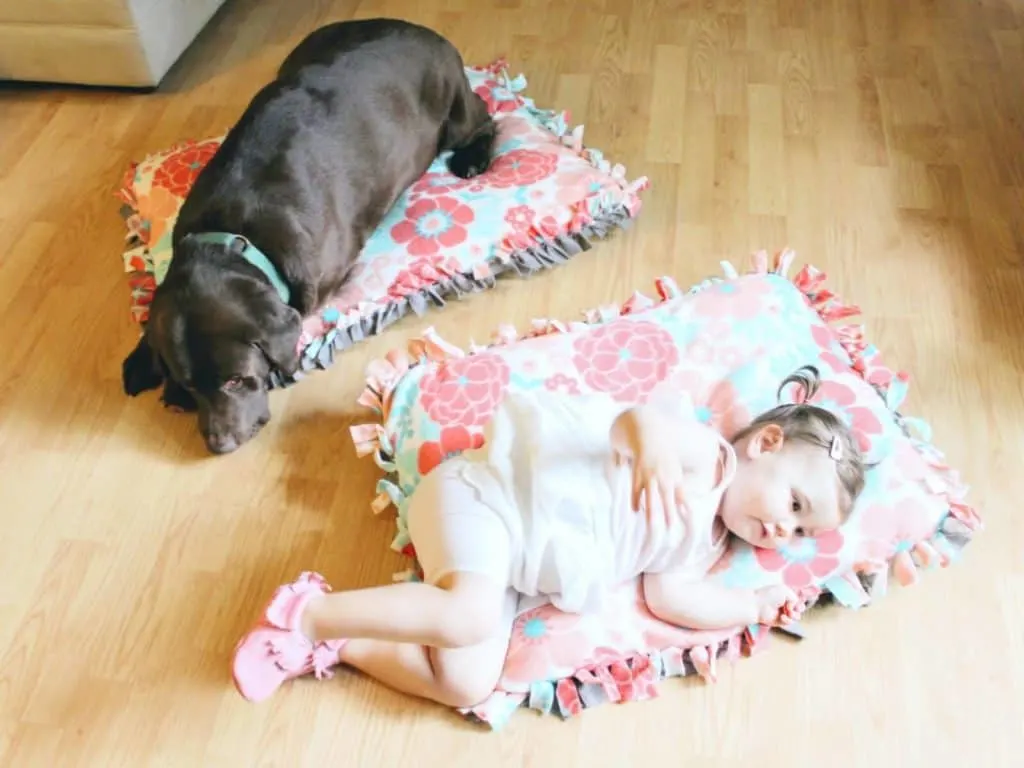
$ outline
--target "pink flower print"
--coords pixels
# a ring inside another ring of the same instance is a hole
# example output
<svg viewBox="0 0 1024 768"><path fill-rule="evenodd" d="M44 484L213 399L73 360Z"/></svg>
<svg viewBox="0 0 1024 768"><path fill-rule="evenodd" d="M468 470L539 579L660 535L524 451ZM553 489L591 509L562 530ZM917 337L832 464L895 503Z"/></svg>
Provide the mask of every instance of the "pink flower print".
<svg viewBox="0 0 1024 768"><path fill-rule="evenodd" d="M510 377L509 365L499 356L491 354L479 354L447 361L431 373L425 374L420 383L420 401L428 416L443 427L457 426L478 427L485 425L504 396Z"/></svg>
<svg viewBox="0 0 1024 768"><path fill-rule="evenodd" d="M729 381L721 380L712 385L697 402L696 411L697 418L705 423L709 423L728 440L729 440L751 421L750 414L740 401L739 392Z"/></svg>
<svg viewBox="0 0 1024 768"><path fill-rule="evenodd" d="M529 247L531 243L531 237L535 230L535 211L526 205L511 207L504 215L504 221L510 225L511 231L503 242L505 246L512 249Z"/></svg>
<svg viewBox="0 0 1024 768"><path fill-rule="evenodd" d="M511 225L515 234L529 234L535 217L535 213L529 206L523 205L510 208L505 214L504 220Z"/></svg>
<svg viewBox="0 0 1024 768"><path fill-rule="evenodd" d="M838 556L844 542L843 534L838 530L833 530L816 537L798 537L775 550L755 548L755 554L760 566L766 570L774 572L781 571L784 583L795 591L816 585L836 570L840 563Z"/></svg>
<svg viewBox="0 0 1024 768"><path fill-rule="evenodd" d="M550 605L544 605L526 612L516 619L503 673L503 679L526 685L535 681L556 679L573 673L586 658L591 645L580 615L561 612Z"/></svg>
<svg viewBox="0 0 1024 768"><path fill-rule="evenodd" d="M530 186L555 174L558 162L558 156L552 153L529 149L514 149L495 158L487 172L479 177L483 181L489 186L496 188L509 188Z"/></svg>
<svg viewBox="0 0 1024 768"><path fill-rule="evenodd" d="M593 389L607 393L617 400L627 402L639 402L654 389L657 384L665 379L678 360L678 353L671 335L659 325L645 321L638 322L619 320L597 328L593 331L576 339L573 345L573 362L586 384Z"/></svg>
<svg viewBox="0 0 1024 768"><path fill-rule="evenodd" d="M861 451L866 453L870 450L872 437L882 434L883 425L872 410L863 405L858 405L857 395L851 387L833 380L824 380L821 384L812 401L816 405L830 411L840 417L845 416L857 440Z"/></svg>
<svg viewBox="0 0 1024 768"><path fill-rule="evenodd" d="M406 249L411 256L425 256L438 253L442 248L450 248L460 244L466 240L468 235L466 227L476 218L471 208L453 198L445 196L419 198L406 209L406 218L392 227L391 236L397 244L407 244Z"/></svg>
<svg viewBox="0 0 1024 768"><path fill-rule="evenodd" d="M733 384L727 380L706 378L699 371L692 369L683 369L672 376L670 386L680 392L689 395L694 407L694 418L715 428L728 440L751 421L751 417L746 407L742 404L739 392Z"/></svg>
<svg viewBox="0 0 1024 768"><path fill-rule="evenodd" d="M811 334L820 351L818 358L819 363L837 373L847 371L849 367L834 351L836 347L835 339L829 329L822 325L814 324L811 328Z"/></svg>

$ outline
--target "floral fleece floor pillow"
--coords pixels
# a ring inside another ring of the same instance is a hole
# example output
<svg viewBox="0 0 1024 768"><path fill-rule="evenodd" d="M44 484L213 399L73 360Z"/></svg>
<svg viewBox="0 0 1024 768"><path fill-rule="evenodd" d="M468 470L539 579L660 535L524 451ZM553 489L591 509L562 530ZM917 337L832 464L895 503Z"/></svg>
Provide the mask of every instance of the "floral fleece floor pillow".
<svg viewBox="0 0 1024 768"><path fill-rule="evenodd" d="M394 506L398 531L393 547L413 558L413 567L400 578L420 578L405 526L406 506L420 479L447 457L483 443L483 426L506 393L540 388L571 393L606 391L626 405L642 402L658 383L668 381L690 395L701 416L729 437L774 404L779 381L805 363L821 370L822 384L813 401L835 412L851 426L874 469L848 523L841 529L773 551L761 550L734 539L712 576L725 584L753 588L784 582L809 600L857 608L884 594L890 574L903 585L916 581L920 568L951 563L981 525L979 516L965 501L966 489L929 440L927 426L900 413L910 377L890 370L853 319L859 308L843 304L825 285L825 276L807 265L791 279L786 278L794 254L785 252L771 263L766 253L756 254L751 271L741 276L727 263L725 278L712 278L683 293L667 277L658 282L658 301L636 294L619 307L603 307L586 313L584 322L537 321L522 338L511 328L500 328L492 345L464 352L429 332L369 367L367 388L358 402L376 412L377 420L351 429L358 454L372 456L384 473L372 506L377 513ZM500 683L488 700L465 714L498 729L522 705L567 717L595 704L643 699L655 695L657 680L694 672L714 681L718 656L734 659L761 647L768 634L763 626L749 626L739 633L686 631L660 622L646 610L637 582L624 585L601 613L570 615L545 604L521 604Z"/></svg>
<svg viewBox="0 0 1024 768"><path fill-rule="evenodd" d="M543 110L523 95L526 79L509 77L502 59L484 68L465 68L471 83L499 124L496 158L487 172L469 181L450 175L445 165L446 154L436 159L427 173L401 197L366 244L350 282L314 316L306 318L300 344L303 359L299 374L331 365L335 353L395 322L410 310L420 315L429 307L487 289L503 273L529 274L564 262L633 219L641 208L640 193L649 186L646 178L627 182L623 166L610 164L598 150L582 146L583 127L570 128L568 113ZM129 240L123 258L131 289L131 311L137 322L145 323L152 294L164 277L172 257L170 238L179 210L198 174L220 146L223 135L196 142L187 142L150 156L129 168L120 191ZM292 383L276 377L271 383L276 386Z"/></svg>

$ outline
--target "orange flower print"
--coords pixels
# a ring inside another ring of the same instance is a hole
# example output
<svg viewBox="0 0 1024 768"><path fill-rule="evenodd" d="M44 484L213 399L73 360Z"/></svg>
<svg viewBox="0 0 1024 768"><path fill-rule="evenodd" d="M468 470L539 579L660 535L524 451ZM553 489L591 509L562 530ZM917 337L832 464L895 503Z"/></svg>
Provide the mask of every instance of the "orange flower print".
<svg viewBox="0 0 1024 768"><path fill-rule="evenodd" d="M417 468L421 476L428 474L446 459L470 449L480 448L484 442L483 434L476 432L471 432L462 425L456 425L441 430L440 438L438 442L428 441L423 443L418 452Z"/></svg>
<svg viewBox="0 0 1024 768"><path fill-rule="evenodd" d="M220 145L219 139L206 141L187 145L167 157L156 170L153 177L153 185L164 187L182 199L187 194L199 173L216 152Z"/></svg>
<svg viewBox="0 0 1024 768"><path fill-rule="evenodd" d="M159 242L164 235L174 225L182 200L165 187L159 186L153 186L148 194L141 198L139 202L139 210L144 219L148 224L148 235L145 241L148 246L152 246Z"/></svg>

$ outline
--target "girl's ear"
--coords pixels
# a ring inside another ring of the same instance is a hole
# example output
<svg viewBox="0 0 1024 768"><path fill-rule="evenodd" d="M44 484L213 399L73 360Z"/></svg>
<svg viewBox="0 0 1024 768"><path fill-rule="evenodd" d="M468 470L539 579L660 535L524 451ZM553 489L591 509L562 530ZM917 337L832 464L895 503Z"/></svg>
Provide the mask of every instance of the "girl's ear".
<svg viewBox="0 0 1024 768"><path fill-rule="evenodd" d="M767 453L776 453L781 449L784 441L784 436L782 428L775 424L767 424L759 429L748 439L747 448L748 457L753 460Z"/></svg>

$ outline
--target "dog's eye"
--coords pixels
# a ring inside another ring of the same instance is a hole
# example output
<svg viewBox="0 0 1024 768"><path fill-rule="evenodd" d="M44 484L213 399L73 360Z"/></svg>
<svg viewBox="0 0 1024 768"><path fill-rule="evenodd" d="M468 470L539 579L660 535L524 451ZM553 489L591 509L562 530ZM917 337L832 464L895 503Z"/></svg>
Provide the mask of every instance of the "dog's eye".
<svg viewBox="0 0 1024 768"><path fill-rule="evenodd" d="M244 385L244 380L242 376L236 375L226 380L222 386L222 389L226 391L235 391L241 389Z"/></svg>

